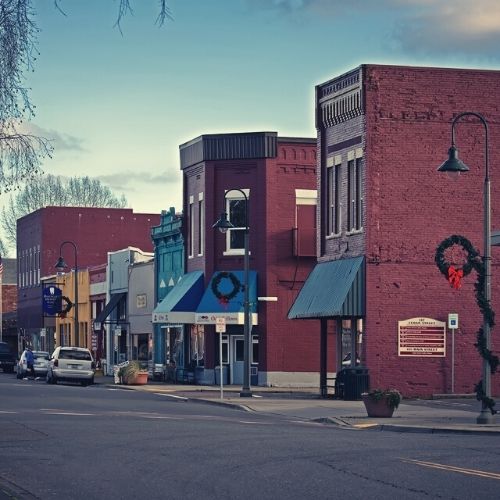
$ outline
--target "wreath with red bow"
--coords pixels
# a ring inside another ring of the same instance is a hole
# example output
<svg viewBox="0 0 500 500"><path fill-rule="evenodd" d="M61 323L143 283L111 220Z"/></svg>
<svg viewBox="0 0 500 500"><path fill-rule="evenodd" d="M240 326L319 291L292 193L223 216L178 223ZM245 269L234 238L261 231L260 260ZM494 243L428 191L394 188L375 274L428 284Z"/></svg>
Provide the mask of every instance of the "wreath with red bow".
<svg viewBox="0 0 500 500"><path fill-rule="evenodd" d="M460 289L462 278L468 275L474 269L477 274L477 280L475 284L475 293L478 306L483 316L484 321L488 323L491 329L494 325L494 313L489 302L484 295L485 273L485 269L484 262L482 258L469 240L462 236L456 235L452 235L441 243L436 250L435 259L436 264L440 271L446 278L452 287L456 289ZM477 333L475 346L483 359L488 361L490 368L491 374L496 373L500 360L491 350L487 348L483 328L481 327ZM455 266L447 261L445 257L445 251L455 245L460 246L466 253L466 262L460 267ZM477 400L481 401L484 408L488 408L492 414L498 413L494 408L495 404L494 400L486 396L483 387L483 382L481 379L475 386Z"/></svg>
<svg viewBox="0 0 500 500"><path fill-rule="evenodd" d="M218 273L216 277L212 280L211 287L214 294L218 299L221 304L226 304L235 297L242 288L242 284L235 275L234 273L228 272L222 272ZM220 286L223 280L230 280L232 288L228 293L224 293L220 290Z"/></svg>

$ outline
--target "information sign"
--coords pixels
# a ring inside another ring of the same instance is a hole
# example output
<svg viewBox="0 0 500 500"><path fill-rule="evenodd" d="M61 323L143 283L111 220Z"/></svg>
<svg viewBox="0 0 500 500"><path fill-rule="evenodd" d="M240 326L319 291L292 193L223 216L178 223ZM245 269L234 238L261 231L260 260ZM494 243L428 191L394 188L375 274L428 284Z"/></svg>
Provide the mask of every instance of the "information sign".
<svg viewBox="0 0 500 500"><path fill-rule="evenodd" d="M446 354L446 323L429 318L413 318L398 322L398 356L410 356L415 357L419 356L428 357L444 357Z"/></svg>

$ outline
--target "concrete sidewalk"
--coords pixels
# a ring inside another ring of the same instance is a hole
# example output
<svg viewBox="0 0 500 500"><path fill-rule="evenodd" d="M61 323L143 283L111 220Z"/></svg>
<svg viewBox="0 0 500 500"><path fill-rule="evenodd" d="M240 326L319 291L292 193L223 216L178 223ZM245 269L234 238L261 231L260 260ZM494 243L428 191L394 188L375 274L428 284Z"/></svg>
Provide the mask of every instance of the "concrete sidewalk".
<svg viewBox="0 0 500 500"><path fill-rule="evenodd" d="M418 401L402 401L392 418L368 418L362 401L348 401L320 398L317 389L304 389L252 387L253 398L241 398L239 394L241 386L225 386L222 400L219 386L182 385L150 382L146 385L114 385L112 377L98 377L95 382L118 389L153 392L173 399L187 400L206 404L223 405L250 412L259 412L269 414L279 414L288 418L333 424L344 428L357 429L371 429L401 432L452 433L470 434L474 433L493 434L500 434L500 415L494 415L494 424L482 425L475 423L481 407L477 401L477 412L455 406L443 407L430 406Z"/></svg>

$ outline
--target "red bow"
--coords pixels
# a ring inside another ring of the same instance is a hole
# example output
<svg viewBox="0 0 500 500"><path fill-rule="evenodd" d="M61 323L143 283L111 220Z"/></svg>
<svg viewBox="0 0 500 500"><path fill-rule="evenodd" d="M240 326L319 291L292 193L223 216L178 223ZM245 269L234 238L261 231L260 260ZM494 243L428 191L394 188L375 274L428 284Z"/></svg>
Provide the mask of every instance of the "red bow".
<svg viewBox="0 0 500 500"><path fill-rule="evenodd" d="M448 280L450 284L453 288L458 289L462 286L461 279L463 278L464 274L462 269L457 269L453 266L448 267Z"/></svg>

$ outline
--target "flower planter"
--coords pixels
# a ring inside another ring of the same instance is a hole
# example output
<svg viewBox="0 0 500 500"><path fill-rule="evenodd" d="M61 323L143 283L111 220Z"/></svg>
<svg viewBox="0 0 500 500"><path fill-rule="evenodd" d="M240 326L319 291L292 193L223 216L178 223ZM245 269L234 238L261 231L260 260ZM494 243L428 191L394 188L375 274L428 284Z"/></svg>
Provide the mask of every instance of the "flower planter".
<svg viewBox="0 0 500 500"><path fill-rule="evenodd" d="M365 406L368 416L368 417L379 418L389 418L393 415L395 408L390 406L388 399L388 397L384 396L380 399L377 400L368 394L362 394L361 396Z"/></svg>
<svg viewBox="0 0 500 500"><path fill-rule="evenodd" d="M143 385L147 384L148 378L148 373L146 372L139 372L134 376L124 379L124 383L128 385Z"/></svg>

